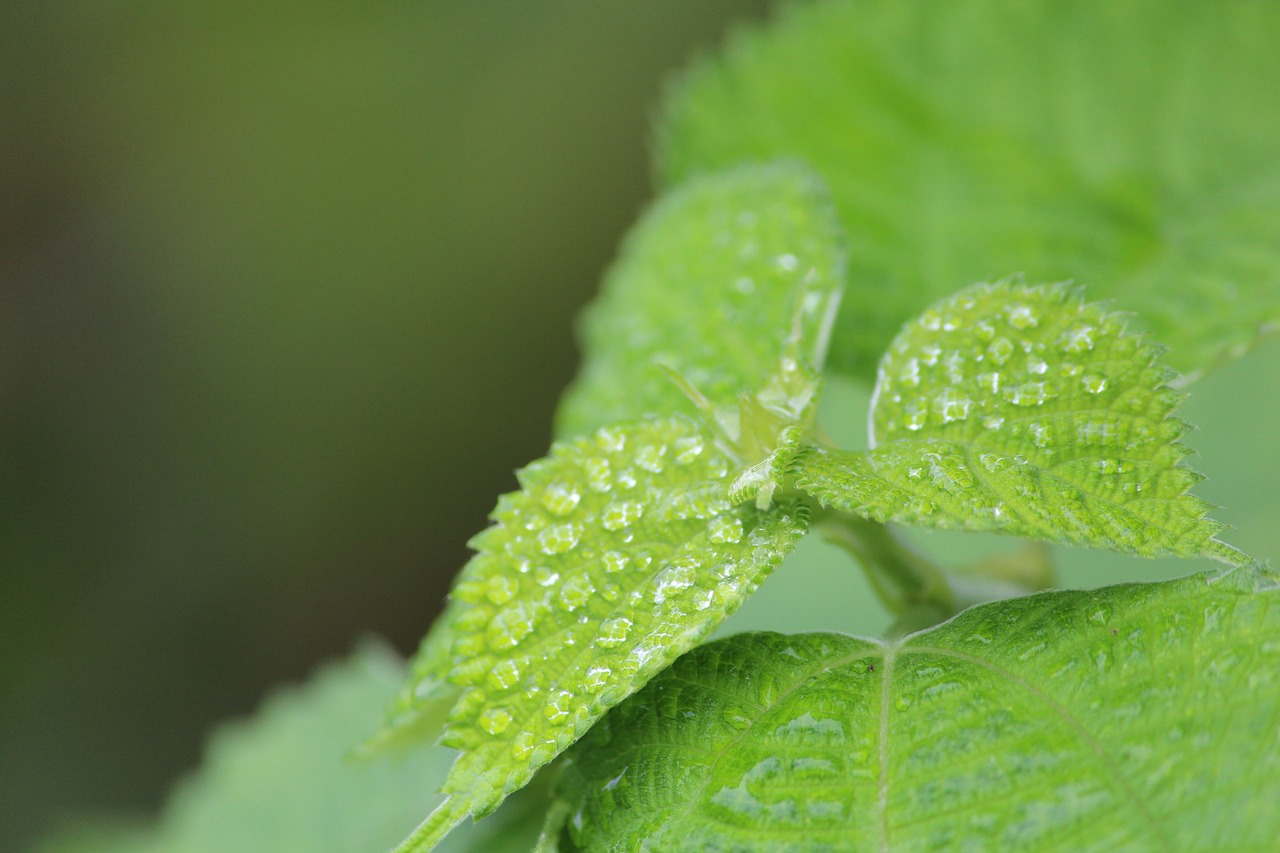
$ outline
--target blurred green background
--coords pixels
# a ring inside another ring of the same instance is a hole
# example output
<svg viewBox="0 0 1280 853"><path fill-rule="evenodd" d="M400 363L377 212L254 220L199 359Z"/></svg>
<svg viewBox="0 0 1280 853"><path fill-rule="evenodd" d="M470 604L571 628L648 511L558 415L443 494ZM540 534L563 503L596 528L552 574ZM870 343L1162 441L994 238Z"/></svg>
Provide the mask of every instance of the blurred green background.
<svg viewBox="0 0 1280 853"><path fill-rule="evenodd" d="M295 681L371 632L409 652L418 641L498 493L515 487L512 469L544 453L555 399L575 368L572 323L650 192L646 138L663 79L696 51L715 46L731 21L765 17L765 0L623 0L463 3L41 2L26 0L0 10L0 572L0 850L19 849L68 815L154 810L174 776L196 764L203 734L214 721L249 712L273 683ZM1210 480L1199 489L1237 529L1226 538L1264 558L1280 553L1277 501L1280 347L1274 343L1198 383L1183 415L1203 428L1188 438ZM845 557L812 540L723 629L881 631L888 622ZM1167 576L1206 566L1059 549L1064 586ZM866 390L835 381L823 414L832 434L849 447L864 442ZM954 565L1008 540L931 534L916 539Z"/></svg>
<svg viewBox="0 0 1280 853"><path fill-rule="evenodd" d="M204 731L216 720L250 711L271 684L303 677L317 661L349 651L358 635L379 633L407 652L418 642L498 493L514 487L513 469L546 451L552 407L576 365L572 322L649 193L647 131L665 75L720 39L730 19L761 17L766 2L647 0L643 2L176 3L25 0L0 6L0 399L3 519L0 536L0 850L19 849L62 816L118 809L152 810L175 775L196 763Z"/></svg>

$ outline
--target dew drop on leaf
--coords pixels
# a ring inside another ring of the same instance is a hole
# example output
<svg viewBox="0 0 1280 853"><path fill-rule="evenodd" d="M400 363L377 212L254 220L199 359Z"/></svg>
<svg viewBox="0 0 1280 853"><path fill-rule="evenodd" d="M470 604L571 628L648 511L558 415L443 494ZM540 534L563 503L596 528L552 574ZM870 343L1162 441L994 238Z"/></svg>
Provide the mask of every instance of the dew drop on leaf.
<svg viewBox="0 0 1280 853"><path fill-rule="evenodd" d="M565 609L571 612L576 610L588 602L596 591L589 574L579 574L569 579L561 586L558 597L561 604Z"/></svg>
<svg viewBox="0 0 1280 853"><path fill-rule="evenodd" d="M481 728L492 735L499 735L507 729L512 721L512 716L507 710L500 708L488 708L480 714L477 721Z"/></svg>
<svg viewBox="0 0 1280 853"><path fill-rule="evenodd" d="M580 493L570 485L563 483L555 483L545 489L540 498L541 504L550 512L558 516L566 516L571 514L578 505L581 499Z"/></svg>
<svg viewBox="0 0 1280 853"><path fill-rule="evenodd" d="M712 520L708 528L708 537L710 541L718 544L735 543L739 542L743 534L743 526L741 521L736 515L727 514L718 516Z"/></svg>
<svg viewBox="0 0 1280 853"><path fill-rule="evenodd" d="M509 690L515 687L521 677L521 669L515 660L508 658L496 663L489 672L486 683L492 691L502 692Z"/></svg>
<svg viewBox="0 0 1280 853"><path fill-rule="evenodd" d="M574 548L577 544L583 532L582 524L574 522L551 526L540 531L537 538L539 548L545 555L556 555L564 553Z"/></svg>
<svg viewBox="0 0 1280 853"><path fill-rule="evenodd" d="M631 620L625 617L618 616L609 619L601 624L597 641L600 646L607 648L616 648L626 641L633 624Z"/></svg>
<svg viewBox="0 0 1280 853"><path fill-rule="evenodd" d="M1085 374L1081 379L1081 383L1086 391L1091 394L1098 394L1102 392L1107 388L1108 382L1105 377L1094 374Z"/></svg>
<svg viewBox="0 0 1280 853"><path fill-rule="evenodd" d="M616 531L629 526L643 517L645 507L643 503L631 501L613 501L605 509L601 515L601 524L607 531Z"/></svg>

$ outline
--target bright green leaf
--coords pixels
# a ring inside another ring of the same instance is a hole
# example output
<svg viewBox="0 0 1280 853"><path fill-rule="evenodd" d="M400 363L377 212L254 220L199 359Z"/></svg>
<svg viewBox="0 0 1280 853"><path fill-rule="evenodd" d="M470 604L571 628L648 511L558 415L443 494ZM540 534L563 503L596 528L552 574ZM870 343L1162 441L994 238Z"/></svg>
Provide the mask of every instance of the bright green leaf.
<svg viewBox="0 0 1280 853"><path fill-rule="evenodd" d="M350 660L325 667L307 686L276 693L252 719L222 727L213 735L199 772L178 787L155 826L124 829L117 823L84 824L67 830L38 848L49 853L342 853L388 850L420 816L431 785L443 779L456 753L442 748L379 762L352 762L345 755L392 695L405 674L403 664L381 649L367 648ZM545 803L529 797L522 802L512 800L484 826L471 827L452 836L439 853L528 853L539 835Z"/></svg>
<svg viewBox="0 0 1280 853"><path fill-rule="evenodd" d="M606 424L694 409L683 391L658 365L666 365L716 406L733 404L741 393L763 389L793 340L798 361L821 370L844 279L843 260L832 206L821 184L808 172L791 164L739 169L694 181L659 201L629 237L596 302L586 312L582 321L583 369L567 393L557 417L557 436L579 435Z"/></svg>
<svg viewBox="0 0 1280 853"><path fill-rule="evenodd" d="M1280 40L1280 4L1239 0L1205 3L1192 0L973 0L956 4L922 0L861 0L791 5L773 27L739 32L721 56L699 64L673 93L660 136L660 170L672 185L732 164L794 157L816 170L832 189L849 244L849 285L832 344L831 367L870 379L877 359L901 324L925 305L971 282L1018 273L1040 281L1075 279L1097 297L1112 297L1170 349L1170 364L1189 375L1242 352L1280 319L1280 117L1273 104L1280 82L1274 47Z"/></svg>
<svg viewBox="0 0 1280 853"><path fill-rule="evenodd" d="M888 643L833 634L744 634L697 648L607 716L572 752L561 786L574 805L568 826L577 850L748 851L987 850L1016 851L1271 851L1280 832L1280 588L1251 568L1154 584L1133 584L1083 592L1053 592L976 607L929 631Z"/></svg>
<svg viewBox="0 0 1280 853"><path fill-rule="evenodd" d="M815 449L795 465L797 486L829 506L879 521L900 521L932 527L995 531L1042 540L1105 547L1142 556L1206 556L1236 564L1244 556L1213 538L1223 526L1204 517L1209 506L1187 492L1202 477L1180 463L1190 451L1178 441L1189 427L1171 414L1184 395L1166 385L1176 374L1159 363L1161 348L1125 330L1124 318L1082 301L1077 292L1064 286L1031 286L1002 282L972 286L937 304L904 328L882 360L872 406L872 449L865 454Z"/></svg>
<svg viewBox="0 0 1280 853"><path fill-rule="evenodd" d="M478 553L463 570L453 589L447 622L433 629L419 656L427 664L413 671L428 693L442 677L464 690L450 714L442 743L463 751L441 790L448 798L403 845L404 850L426 850L467 815L483 816L586 731L605 712L706 636L758 586L804 533L806 515L794 501L780 501L765 512L753 504L731 505L726 492L741 464L689 418L677 417L598 429L593 435L556 444L548 457L518 472L522 491L502 497L493 515L496 524L471 540ZM413 703L393 709L393 725L412 724ZM414 683L405 696L420 693Z"/></svg>

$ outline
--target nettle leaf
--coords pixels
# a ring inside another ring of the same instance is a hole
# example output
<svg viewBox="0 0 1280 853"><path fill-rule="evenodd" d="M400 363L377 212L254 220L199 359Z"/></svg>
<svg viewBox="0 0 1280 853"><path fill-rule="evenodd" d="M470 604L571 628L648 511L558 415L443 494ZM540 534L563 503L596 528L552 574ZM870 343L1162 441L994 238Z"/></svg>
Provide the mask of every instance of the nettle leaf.
<svg viewBox="0 0 1280 853"><path fill-rule="evenodd" d="M660 133L660 170L670 185L734 164L794 157L816 170L831 188L849 244L849 287L832 345L831 367L870 380L877 360L904 321L960 284L1021 272L1034 281L1074 279L1136 314L1145 328L1170 347L1170 364L1188 375L1240 354L1280 320L1280 115L1272 106L1280 75L1273 48L1280 39L1280 4L1239 0L1205 3L1141 0L1027 4L1014 0L938 4L925 0L862 0L789 5L775 26L738 32L721 56L700 63L671 94Z"/></svg>
<svg viewBox="0 0 1280 853"><path fill-rule="evenodd" d="M795 464L797 486L825 504L878 521L900 521L932 527L993 531L1049 541L1105 547L1142 556L1207 556L1233 564L1245 560L1242 554L1214 538L1223 525L1205 518L1209 506L1187 492L1202 476L1181 464L1190 451L1178 441L1189 427L1171 414L1184 395L1167 384L1177 374L1160 363L1161 347L1125 330L1125 318L1083 301L1076 290L1062 285L1038 286L1002 282L975 285L936 305L904 328L881 362L872 407L870 452L814 450Z"/></svg>
<svg viewBox="0 0 1280 853"><path fill-rule="evenodd" d="M585 312L582 324L583 370L567 392L557 416L557 436L583 434L602 425L677 412L693 413L692 403L667 371L680 375L715 407L734 403L742 392L762 389L790 349L795 360L821 370L844 279L843 258L833 209L826 191L811 173L793 164L743 168L695 180L660 200L631 233L597 300Z"/></svg>
<svg viewBox="0 0 1280 853"><path fill-rule="evenodd" d="M1086 592L1053 592L976 607L933 629L891 643L832 634L744 634L699 647L614 710L575 747L560 786L572 805L563 851L792 851L907 850L1162 851L1274 849L1280 824L1280 592L1273 577L1240 569L1160 583L1123 585Z"/></svg>
<svg viewBox="0 0 1280 853"><path fill-rule="evenodd" d="M484 816L586 731L605 712L702 639L742 603L804 534L807 513L798 503L783 499L762 510L753 503L734 506L726 496L741 463L689 417L677 417L598 429L593 435L555 444L549 456L517 473L523 490L501 497L492 518L497 523L471 540L478 553L463 570L453 590L446 621L432 630L413 672L418 682L406 694L429 693L442 678L464 689L450 713L442 743L463 751L441 789L447 799L402 846L403 850L427 850L467 815ZM414 708L397 705L392 723L411 726Z"/></svg>
<svg viewBox="0 0 1280 853"><path fill-rule="evenodd" d="M51 853L228 853L340 853L386 850L421 813L422 780L443 779L454 753L444 749L421 751L392 762L353 762L346 759L350 744L366 732L369 719L383 707L405 675L402 662L383 649L369 646L347 660L327 665L305 685L276 692L252 718L219 727L211 739L198 772L177 787L154 825L129 827L103 822L82 824L48 839L37 849ZM527 853L537 840L543 821L543 802L513 800L493 820L496 826L472 829L452 836L440 853Z"/></svg>

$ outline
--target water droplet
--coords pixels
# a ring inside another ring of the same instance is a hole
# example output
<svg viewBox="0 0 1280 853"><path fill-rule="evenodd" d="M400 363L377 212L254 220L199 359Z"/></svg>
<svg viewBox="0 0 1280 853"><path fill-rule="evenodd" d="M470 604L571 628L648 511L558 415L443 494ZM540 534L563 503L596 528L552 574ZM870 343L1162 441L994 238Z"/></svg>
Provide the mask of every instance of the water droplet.
<svg viewBox="0 0 1280 853"><path fill-rule="evenodd" d="M1052 426L1038 422L1034 422L1029 425L1029 429L1032 433L1034 442L1037 447L1044 448L1054 439L1054 432Z"/></svg>
<svg viewBox="0 0 1280 853"><path fill-rule="evenodd" d="M1079 375L1082 369L1080 365L1073 362L1064 362L1060 368L1060 375L1067 378L1071 378Z"/></svg>
<svg viewBox="0 0 1280 853"><path fill-rule="evenodd" d="M1038 318L1034 310L1028 305L1019 304L1010 306L1006 310L1006 317L1010 326L1019 330L1023 330L1036 326L1038 322Z"/></svg>
<svg viewBox="0 0 1280 853"><path fill-rule="evenodd" d="M932 344L921 347L922 356L921 361L927 366L931 367L936 365L941 354L942 350L940 346Z"/></svg>
<svg viewBox="0 0 1280 853"><path fill-rule="evenodd" d="M573 703L573 694L568 691L561 690L549 697L544 707L544 713L548 722L554 725L562 723L568 719Z"/></svg>
<svg viewBox="0 0 1280 853"><path fill-rule="evenodd" d="M929 308L920 317L920 325L927 330L932 331L939 331L942 325L942 319L940 314L935 308Z"/></svg>
<svg viewBox="0 0 1280 853"><path fill-rule="evenodd" d="M982 320L974 325L974 332L978 339L984 341L991 341L995 334L995 328L993 324L986 320Z"/></svg>
<svg viewBox="0 0 1280 853"><path fill-rule="evenodd" d="M625 554L617 551L606 551L602 556L604 570L609 573L615 573L623 571L627 566L629 559Z"/></svg>
<svg viewBox="0 0 1280 853"><path fill-rule="evenodd" d="M486 597L493 605L503 605L512 600L519 593L519 584L517 580L507 575L495 575L486 582Z"/></svg>
<svg viewBox="0 0 1280 853"><path fill-rule="evenodd" d="M493 691L502 692L511 689L517 684L521 675L521 671L518 663L511 659L503 659L494 665L487 675L486 683Z"/></svg>
<svg viewBox="0 0 1280 853"><path fill-rule="evenodd" d="M744 730L750 727L752 723L751 718L744 714L733 710L729 710L724 713L722 718L727 725L737 730Z"/></svg>
<svg viewBox="0 0 1280 853"><path fill-rule="evenodd" d="M788 253L778 256L775 262L780 269L784 271L794 271L798 266L799 262L796 256Z"/></svg>
<svg viewBox="0 0 1280 853"><path fill-rule="evenodd" d="M526 762L532 754L537 741L536 737L532 732L522 731L515 738L512 744L512 752L513 756L517 761Z"/></svg>
<svg viewBox="0 0 1280 853"><path fill-rule="evenodd" d="M920 402L913 402L904 408L904 419L903 424L908 430L917 431L921 429L927 424L928 418L928 412L926 407Z"/></svg>
<svg viewBox="0 0 1280 853"><path fill-rule="evenodd" d="M616 531L628 526L639 520L643 515L645 508L643 503L631 501L612 501L601 514L601 524L607 531Z"/></svg>
<svg viewBox="0 0 1280 853"><path fill-rule="evenodd" d="M632 470L628 468L618 472L616 479L617 485L624 490L630 490L636 486L637 480Z"/></svg>
<svg viewBox="0 0 1280 853"><path fill-rule="evenodd" d="M589 601L595 591L594 584L588 575L583 574L571 578L560 588L559 599L564 608L570 612L574 611Z"/></svg>
<svg viewBox="0 0 1280 853"><path fill-rule="evenodd" d="M685 465L694 461L704 451L704 443L701 436L688 436L675 440L674 445L674 460L677 464Z"/></svg>
<svg viewBox="0 0 1280 853"><path fill-rule="evenodd" d="M912 467L908 469L908 477L911 479L917 480L921 478L923 474L923 469L919 467Z"/></svg>
<svg viewBox="0 0 1280 853"><path fill-rule="evenodd" d="M602 493L610 491L612 487L611 479L612 473L610 463L605 459L597 457L587 458L583 464L588 487L595 492Z"/></svg>
<svg viewBox="0 0 1280 853"><path fill-rule="evenodd" d="M997 430L1005 423L1005 417L993 415L991 416L984 417L982 423L985 428L991 430Z"/></svg>
<svg viewBox="0 0 1280 853"><path fill-rule="evenodd" d="M1046 373L1048 369L1048 363L1037 356L1032 355L1028 357L1027 364L1027 369L1029 373L1036 375L1042 375Z"/></svg>
<svg viewBox="0 0 1280 853"><path fill-rule="evenodd" d="M489 646L497 651L503 651L514 647L530 633L535 627L534 613L521 602L497 614L489 624L486 633Z"/></svg>
<svg viewBox="0 0 1280 853"><path fill-rule="evenodd" d="M602 623L600 627L597 643L604 648L614 648L625 642L632 627L632 621L624 617L613 617Z"/></svg>
<svg viewBox="0 0 1280 853"><path fill-rule="evenodd" d="M712 589L703 589L694 593L693 598L693 606L695 611L701 612L709 609L718 602L718 597L716 591Z"/></svg>
<svg viewBox="0 0 1280 853"><path fill-rule="evenodd" d="M577 545L583 532L582 525L577 523L566 523L545 528L538 535L538 544L541 551L547 555L554 555L563 553L572 549Z"/></svg>
<svg viewBox="0 0 1280 853"><path fill-rule="evenodd" d="M981 389L990 393L995 393L999 391L1000 385L1000 373L991 371L978 374L976 378L977 384Z"/></svg>
<svg viewBox="0 0 1280 853"><path fill-rule="evenodd" d="M948 387L935 397L933 404L933 413L939 417L943 424L964 420L968 417L971 405L971 400L952 388Z"/></svg>
<svg viewBox="0 0 1280 853"><path fill-rule="evenodd" d="M596 692L608 685L612 672L609 667L601 665L594 665L587 670L584 683L584 687L592 692Z"/></svg>
<svg viewBox="0 0 1280 853"><path fill-rule="evenodd" d="M1003 395L1005 400L1015 405L1024 406L1038 406L1057 395L1055 391L1044 382L1029 382L1006 388Z"/></svg>
<svg viewBox="0 0 1280 853"><path fill-rule="evenodd" d="M1095 341L1095 328L1088 324L1079 324L1063 332L1059 337L1058 342L1061 350L1066 353L1075 354L1083 353L1092 349Z"/></svg>
<svg viewBox="0 0 1280 853"><path fill-rule="evenodd" d="M721 515L711 520L708 529L708 537L709 541L720 544L738 543L743 535L743 526L741 520L736 515Z"/></svg>
<svg viewBox="0 0 1280 853"><path fill-rule="evenodd" d="M755 288L755 284L754 280L748 277L740 277L735 282L735 288L740 294L748 295L754 292Z"/></svg>
<svg viewBox="0 0 1280 853"><path fill-rule="evenodd" d="M512 715L504 709L498 708L490 708L481 713L478 719L479 726L491 735L498 735L507 729L512 721Z"/></svg>
<svg viewBox="0 0 1280 853"><path fill-rule="evenodd" d="M1121 469L1121 465L1119 461L1115 459L1098 459L1093 464L1093 469L1099 473L1108 475L1120 473Z"/></svg>
<svg viewBox="0 0 1280 853"><path fill-rule="evenodd" d="M1107 388L1108 382L1106 378L1095 374L1085 374L1081 379L1082 385L1086 391L1091 394L1098 394L1102 392Z"/></svg>
<svg viewBox="0 0 1280 853"><path fill-rule="evenodd" d="M547 487L540 496L540 502L547 510L555 515L561 516L570 515L579 503L581 496L576 489L566 483L556 483Z"/></svg>
<svg viewBox="0 0 1280 853"><path fill-rule="evenodd" d="M1014 351L1014 346L1007 338L999 337L992 341L987 348L986 355L991 361L997 365L1004 365Z"/></svg>
<svg viewBox="0 0 1280 853"><path fill-rule="evenodd" d="M658 474L662 472L665 466L664 459L667 449L665 445L645 445L636 453L635 462L639 467L651 473Z"/></svg>
<svg viewBox="0 0 1280 853"><path fill-rule="evenodd" d="M625 448L627 435L621 430L602 427L595 432L595 442L601 449L611 453L619 453Z"/></svg>
<svg viewBox="0 0 1280 853"><path fill-rule="evenodd" d="M910 358L904 363L899 375L899 381L910 387L917 387L920 383L920 367L918 359L914 358Z"/></svg>
<svg viewBox="0 0 1280 853"><path fill-rule="evenodd" d="M678 594L693 585L695 577L695 567L687 563L674 563L659 573L655 578L654 595L654 602L660 604L664 602L669 595Z"/></svg>
<svg viewBox="0 0 1280 853"><path fill-rule="evenodd" d="M547 566L543 565L537 567L534 571L534 579L537 584L544 587L550 586L554 584L558 581L560 576L559 572Z"/></svg>

